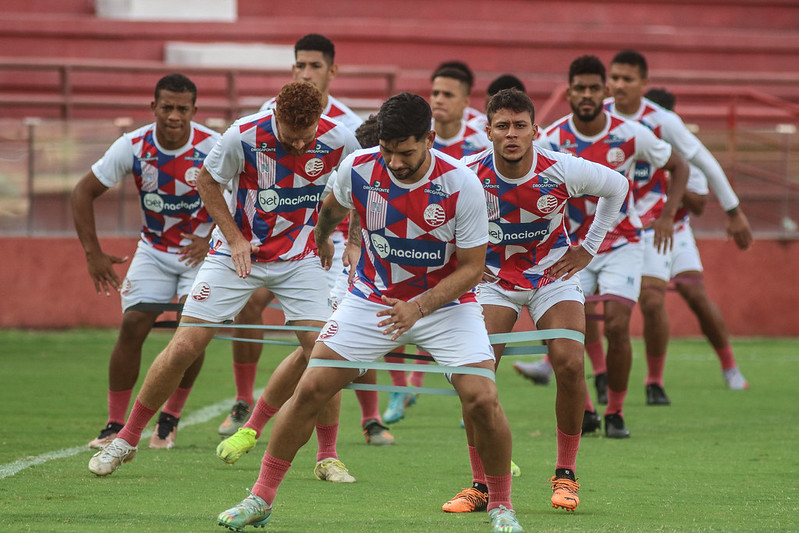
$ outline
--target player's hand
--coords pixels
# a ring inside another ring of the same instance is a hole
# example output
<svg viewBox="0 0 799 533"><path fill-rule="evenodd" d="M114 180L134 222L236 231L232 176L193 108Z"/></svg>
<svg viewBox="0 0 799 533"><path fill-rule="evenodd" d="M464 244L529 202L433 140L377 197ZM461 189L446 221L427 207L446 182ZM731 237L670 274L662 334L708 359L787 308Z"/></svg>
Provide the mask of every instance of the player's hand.
<svg viewBox="0 0 799 533"><path fill-rule="evenodd" d="M382 333L385 335L392 335L391 340L397 340L401 335L409 330L418 319L422 316L416 303L382 296L382 302L391 307L377 312L377 317L389 317L378 323L378 327L385 328Z"/></svg>
<svg viewBox="0 0 799 533"><path fill-rule="evenodd" d="M729 223L727 229L727 234L733 238L736 245L742 250L747 250L754 241L750 226L746 217L740 209L736 209L733 215L729 215Z"/></svg>
<svg viewBox="0 0 799 533"><path fill-rule="evenodd" d="M674 223L672 217L663 217L661 216L643 227L645 229L654 228L654 248L660 253L665 253L671 251L673 247L673 241Z"/></svg>
<svg viewBox="0 0 799 533"><path fill-rule="evenodd" d="M320 259L323 268L328 272L332 266L335 248L331 238L327 238L322 242L317 242L317 253Z"/></svg>
<svg viewBox="0 0 799 533"><path fill-rule="evenodd" d="M180 256L179 261L184 262L189 267L194 267L202 263L208 252L210 246L208 237L202 237L191 234L181 233L181 237L191 241L188 245L181 247L178 252Z"/></svg>
<svg viewBox="0 0 799 533"><path fill-rule="evenodd" d="M106 296L110 296L110 290L119 291L121 284L121 280L113 268L113 264L121 264L127 262L130 257L126 256L121 258L100 252L96 254L87 254L87 265L90 277L93 281L97 294L100 295L103 291Z"/></svg>
<svg viewBox="0 0 799 533"><path fill-rule="evenodd" d="M589 264L594 257L580 245L569 247L564 255L557 261L546 271L546 275L554 280L562 279L566 280L570 278Z"/></svg>
<svg viewBox="0 0 799 533"><path fill-rule="evenodd" d="M351 284L355 276L357 265L360 259L361 253L361 245L352 244L347 240L342 258L342 263L345 268L349 268L348 281Z"/></svg>
<svg viewBox="0 0 799 533"><path fill-rule="evenodd" d="M258 247L248 241L243 236L229 244L230 248L232 261L237 274L242 279L247 277L251 272L251 255L257 253Z"/></svg>

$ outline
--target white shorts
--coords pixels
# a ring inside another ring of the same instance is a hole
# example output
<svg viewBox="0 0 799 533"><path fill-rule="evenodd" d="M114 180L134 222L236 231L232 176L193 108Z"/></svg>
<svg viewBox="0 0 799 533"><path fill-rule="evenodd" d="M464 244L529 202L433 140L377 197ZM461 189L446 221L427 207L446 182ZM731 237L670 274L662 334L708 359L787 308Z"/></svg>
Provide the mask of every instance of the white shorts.
<svg viewBox="0 0 799 533"><path fill-rule="evenodd" d="M281 303L286 322L301 320L327 321L331 312L328 302L328 289L325 272L318 257L314 256L295 261L253 262L250 275L243 279L238 277L230 257L213 255L206 258L198 273L194 284L184 306L183 315L217 323L230 322L244 306L254 290L263 286L272 291Z"/></svg>
<svg viewBox="0 0 799 533"><path fill-rule="evenodd" d="M327 273L327 279L330 290L330 303L332 308L335 309L338 303L342 300L345 293L349 289L348 278L349 271L343 267L343 253L345 248L346 236L340 231L335 231L331 236L335 250L331 268Z"/></svg>
<svg viewBox="0 0 799 533"><path fill-rule="evenodd" d="M479 284L477 296L479 302L482 306L489 305L495 305L515 309L518 319L522 308L527 308L534 323L537 323L546 312L557 303L565 301L577 301L584 304L584 295L577 275L567 280L557 280L538 289L524 290L510 290L503 288L497 283L490 283L484 282Z"/></svg>
<svg viewBox="0 0 799 533"><path fill-rule="evenodd" d="M671 277L671 273L673 257L673 251L668 251L664 253L660 252L655 248L654 241L654 230L643 231L642 239L644 246L644 261L641 275L656 278L668 282Z"/></svg>
<svg viewBox="0 0 799 533"><path fill-rule="evenodd" d="M643 242L626 244L615 250L595 256L586 268L579 272L581 286L585 294L615 295L636 302L640 294L641 280L641 273L643 265L644 247Z"/></svg>
<svg viewBox="0 0 799 533"><path fill-rule="evenodd" d="M406 332L395 341L391 341L391 335L384 335L377 324L386 318L376 316L377 312L386 308L386 306L358 297L348 291L318 337L317 342L322 342L345 359L352 361L371 362L405 344L415 344L419 349L429 353L440 365L461 366L495 359L485 326L481 306L476 303L467 303L441 308L420 319Z"/></svg>
<svg viewBox="0 0 799 533"><path fill-rule="evenodd" d="M675 229L672 265L670 274L672 278L682 273L692 271L702 272L703 268L698 248L690 225L686 221L677 231Z"/></svg>
<svg viewBox="0 0 799 533"><path fill-rule="evenodd" d="M158 250L140 240L128 270L120 288L121 302L123 312L132 306L141 303L170 303L175 296L181 297L188 294L199 270L200 266L187 267L185 263L180 261L181 255Z"/></svg>

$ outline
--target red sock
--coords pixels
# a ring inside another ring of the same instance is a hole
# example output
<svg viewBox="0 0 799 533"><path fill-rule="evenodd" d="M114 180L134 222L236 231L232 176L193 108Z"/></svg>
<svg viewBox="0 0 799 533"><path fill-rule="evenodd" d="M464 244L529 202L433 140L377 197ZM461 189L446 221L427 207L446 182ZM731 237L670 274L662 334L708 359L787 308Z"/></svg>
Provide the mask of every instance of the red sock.
<svg viewBox="0 0 799 533"><path fill-rule="evenodd" d="M317 462L329 458L338 459L336 448L337 434L339 425L322 425L316 424L316 430L318 445Z"/></svg>
<svg viewBox="0 0 799 533"><path fill-rule="evenodd" d="M252 492L261 498L268 504L272 504L274 500L277 490L291 464L291 463L274 457L265 452L257 481L253 487Z"/></svg>
<svg viewBox="0 0 799 533"><path fill-rule="evenodd" d="M257 362L253 363L238 363L233 361L233 371L236 388L236 401L244 401L250 406L254 405L254 399L253 392L257 369Z"/></svg>
<svg viewBox="0 0 799 533"><path fill-rule="evenodd" d="M510 499L512 478L510 473L502 476L494 476L486 475L486 484L488 488L489 500L487 507L487 512L501 505L512 511L511 497Z"/></svg>
<svg viewBox="0 0 799 533"><path fill-rule="evenodd" d="M608 403L605 411L605 415L612 414L618 414L623 416L623 405L626 397L627 391L616 392L608 386L607 393L608 391Z"/></svg>
<svg viewBox="0 0 799 533"><path fill-rule="evenodd" d="M647 376L645 381L645 385L656 384L663 388L664 382L663 377L666 358L665 354L659 356L655 356L647 354L646 356L647 366Z"/></svg>
<svg viewBox="0 0 799 533"><path fill-rule="evenodd" d="M586 390L585 397L585 411L596 412L596 410L592 402L590 394L588 388L587 381L585 385Z"/></svg>
<svg viewBox="0 0 799 533"><path fill-rule="evenodd" d="M263 429L270 419L278 412L279 408L269 405L261 398L259 398L248 421L243 427L253 429L256 431L256 438L260 438Z"/></svg>
<svg viewBox="0 0 799 533"><path fill-rule="evenodd" d="M599 340L585 345L587 355L591 363L594 375L606 373L607 371L606 362L606 358L604 350L604 345L602 340Z"/></svg>
<svg viewBox="0 0 799 533"><path fill-rule="evenodd" d="M408 386L408 381L407 376L405 371L399 370L388 370L391 378L391 382L393 386ZM385 361L389 363L405 363L404 359L397 357L389 356L385 356Z"/></svg>
<svg viewBox="0 0 799 533"><path fill-rule="evenodd" d="M107 423L116 423L124 425L125 424L126 416L132 394L132 389L120 391L115 391L108 389L108 403L109 415Z"/></svg>
<svg viewBox="0 0 799 533"><path fill-rule="evenodd" d="M415 371L410 374L410 382L412 386L418 387L422 387L425 373L420 371ZM416 360L414 364L421 365L425 365L429 364L429 361L423 360ZM417 350L417 354L422 355L429 355L428 353Z"/></svg>
<svg viewBox="0 0 799 533"><path fill-rule="evenodd" d="M557 429L557 454L556 469L567 469L573 472L576 470L576 459L579 448L581 433L573 435L563 433L558 427Z"/></svg>
<svg viewBox="0 0 799 533"><path fill-rule="evenodd" d="M142 405L137 397L135 401L129 417L123 429L119 432L118 437L124 440L132 446L137 446L140 440L143 431L158 409L151 409Z"/></svg>
<svg viewBox="0 0 799 533"><path fill-rule="evenodd" d="M477 451L476 447L469 445L468 448L469 457L473 476L473 483L477 483L486 484L486 476L481 459Z"/></svg>
<svg viewBox="0 0 799 533"><path fill-rule="evenodd" d="M722 348L715 348L718 357L721 364L722 370L727 370L736 367L737 365L732 349L731 345L729 343Z"/></svg>
<svg viewBox="0 0 799 533"><path fill-rule="evenodd" d="M383 422L379 410L379 396L377 391L365 390L356 390L355 394L361 409L361 426L363 427L367 420L376 419L381 425Z"/></svg>
<svg viewBox="0 0 799 533"><path fill-rule="evenodd" d="M161 411L177 418L181 418L182 410L192 389L191 387L187 388L182 388L178 387L173 394L169 397Z"/></svg>

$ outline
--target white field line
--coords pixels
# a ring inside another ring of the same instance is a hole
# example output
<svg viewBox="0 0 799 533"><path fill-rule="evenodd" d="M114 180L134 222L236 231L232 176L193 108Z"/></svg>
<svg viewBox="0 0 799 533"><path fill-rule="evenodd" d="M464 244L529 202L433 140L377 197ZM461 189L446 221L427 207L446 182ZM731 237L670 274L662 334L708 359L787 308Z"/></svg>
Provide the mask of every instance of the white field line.
<svg viewBox="0 0 799 533"><path fill-rule="evenodd" d="M32 466L39 465L54 460L66 458L88 451L88 447L84 445L48 452L9 463L0 466L0 479L12 476ZM230 398L201 408L182 418L179 425L183 428L206 422L228 411L236 398ZM142 435L142 440L149 438L153 430L146 430ZM254 391L256 399L261 396L262 389Z"/></svg>

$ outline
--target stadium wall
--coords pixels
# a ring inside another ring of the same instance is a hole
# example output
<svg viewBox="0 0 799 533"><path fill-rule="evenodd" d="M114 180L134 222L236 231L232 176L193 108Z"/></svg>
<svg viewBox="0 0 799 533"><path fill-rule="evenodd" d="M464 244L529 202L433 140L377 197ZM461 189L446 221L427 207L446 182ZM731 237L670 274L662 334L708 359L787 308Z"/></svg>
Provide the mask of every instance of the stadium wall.
<svg viewBox="0 0 799 533"><path fill-rule="evenodd" d="M83 251L76 238L0 238L0 247L13 254L12 258L0 263L0 279L2 283L2 299L0 305L0 327L44 329L81 327L119 327L121 314L118 294L97 296L86 270ZM758 240L749 252L739 252L732 242L719 240L700 240L698 244L707 273L708 292L723 312L730 332L735 336L799 336L799 286L795 268L799 263L799 241ZM700 336L701 332L694 317L676 293L668 293L667 303L673 337ZM129 238L103 238L102 242L106 253L123 257L134 253L136 240ZM282 324L282 313L268 308L264 316L267 323ZM634 336L641 336L641 314L635 310L632 327ZM520 330L533 328L526 314L516 327Z"/></svg>

